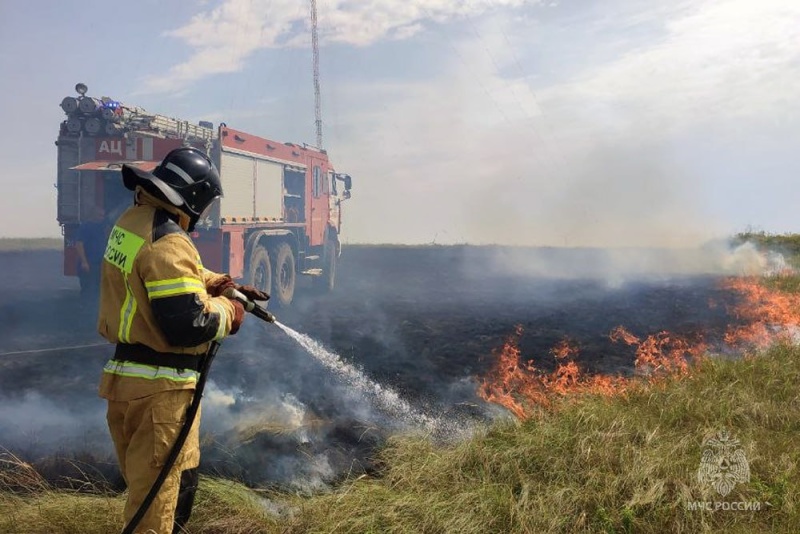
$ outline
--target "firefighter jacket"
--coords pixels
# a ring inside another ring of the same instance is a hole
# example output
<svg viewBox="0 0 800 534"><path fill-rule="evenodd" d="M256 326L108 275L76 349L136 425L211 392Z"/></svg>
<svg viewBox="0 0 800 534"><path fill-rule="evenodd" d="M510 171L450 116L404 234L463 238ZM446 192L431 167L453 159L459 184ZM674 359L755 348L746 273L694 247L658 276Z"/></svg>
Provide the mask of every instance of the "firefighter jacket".
<svg viewBox="0 0 800 534"><path fill-rule="evenodd" d="M204 270L197 250L189 237L177 220L185 225L187 221L178 209L137 188L135 205L122 214L111 231L102 266L98 327L99 333L109 341L116 344L143 345L158 352L200 356L206 352L212 340L220 340L229 334L235 311L233 305L226 297L210 297L205 288L221 275ZM126 401L162 391L194 388L198 374L195 370L149 365L112 359L105 366L100 386L100 396L110 400Z"/></svg>

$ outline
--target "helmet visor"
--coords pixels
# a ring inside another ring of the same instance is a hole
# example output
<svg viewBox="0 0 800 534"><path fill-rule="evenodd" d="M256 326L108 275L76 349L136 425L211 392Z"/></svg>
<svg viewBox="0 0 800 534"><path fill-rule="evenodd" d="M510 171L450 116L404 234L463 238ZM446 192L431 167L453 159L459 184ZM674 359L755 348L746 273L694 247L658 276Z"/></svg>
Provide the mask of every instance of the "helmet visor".
<svg viewBox="0 0 800 534"><path fill-rule="evenodd" d="M207 217L211 212L217 201L221 195L213 197L206 207L203 210L197 218L201 220Z"/></svg>

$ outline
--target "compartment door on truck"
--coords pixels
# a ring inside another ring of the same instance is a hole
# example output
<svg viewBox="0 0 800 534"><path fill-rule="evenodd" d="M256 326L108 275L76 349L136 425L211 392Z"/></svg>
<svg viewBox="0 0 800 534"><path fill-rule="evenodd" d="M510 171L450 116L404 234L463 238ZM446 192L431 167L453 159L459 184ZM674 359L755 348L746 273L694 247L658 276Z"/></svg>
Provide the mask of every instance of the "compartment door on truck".
<svg viewBox="0 0 800 534"><path fill-rule="evenodd" d="M324 241L325 229L329 219L329 210L328 167L327 161L310 155L308 172L310 173L309 210L309 230L310 246L322 245Z"/></svg>
<svg viewBox="0 0 800 534"><path fill-rule="evenodd" d="M283 165L263 158L257 155L231 151L223 149L220 161L220 172L224 194L221 200L221 215L226 223L258 222L277 222L283 219L282 207L283 189Z"/></svg>

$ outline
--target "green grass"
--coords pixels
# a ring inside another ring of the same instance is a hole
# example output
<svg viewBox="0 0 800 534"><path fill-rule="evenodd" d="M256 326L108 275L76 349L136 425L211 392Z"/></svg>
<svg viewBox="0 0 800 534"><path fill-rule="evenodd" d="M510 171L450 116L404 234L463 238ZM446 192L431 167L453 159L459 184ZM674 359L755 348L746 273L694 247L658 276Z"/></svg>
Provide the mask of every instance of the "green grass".
<svg viewBox="0 0 800 534"><path fill-rule="evenodd" d="M57 250L63 247L63 238L0 238L0 252L11 251L47 250Z"/></svg>

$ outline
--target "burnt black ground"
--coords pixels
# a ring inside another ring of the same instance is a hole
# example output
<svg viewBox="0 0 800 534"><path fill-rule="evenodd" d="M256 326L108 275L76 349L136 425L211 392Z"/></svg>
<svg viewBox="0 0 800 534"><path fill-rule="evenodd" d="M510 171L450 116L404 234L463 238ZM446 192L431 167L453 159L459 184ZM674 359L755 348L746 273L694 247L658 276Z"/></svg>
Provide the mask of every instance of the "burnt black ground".
<svg viewBox="0 0 800 534"><path fill-rule="evenodd" d="M718 277L707 275L654 276L618 266L604 251L539 249L509 251L493 247L384 247L350 246L343 251L336 291L323 297L302 293L290 309L275 311L280 321L317 339L382 384L392 387L418 408L434 415L479 417L494 412L475 396L476 379L491 367L493 353L520 324L524 329L520 344L524 359L534 359L544 370L554 366L548 350L566 336L582 349L577 362L590 372L631 373L634 349L608 341L609 331L620 324L641 337L664 329L715 341L730 320L724 304L733 298L717 287ZM343 472L370 468L369 455L399 423L383 416L274 327L249 318L238 335L225 341L211 373L216 392L205 396L203 422L207 440L203 467L260 484L278 483L309 487L334 480ZM114 477L101 400L96 397L97 378L111 348L106 346L75 350L0 356L0 447L10 447L43 464L43 458L86 453L97 459L105 475ZM78 300L77 281L62 276L60 251L0 253L0 353L102 342L94 332L94 309Z"/></svg>

